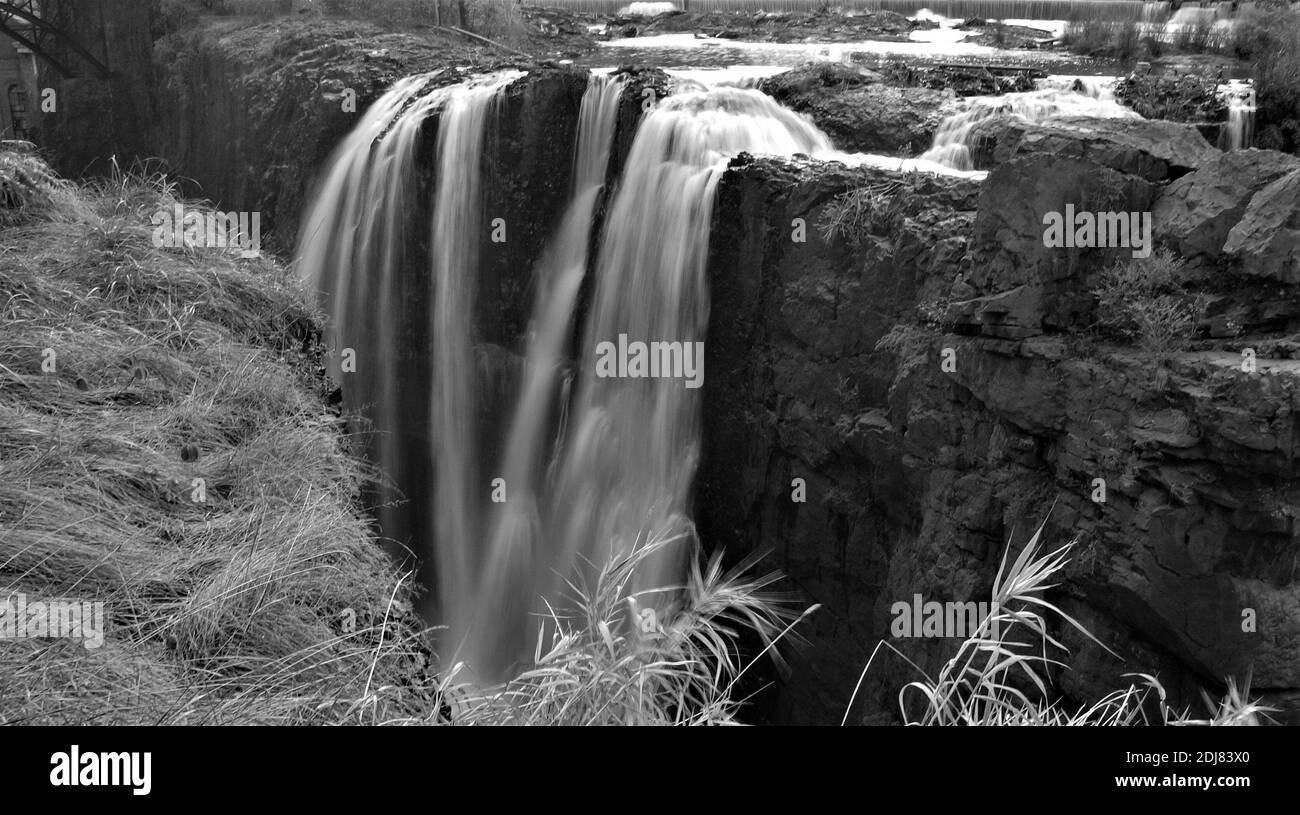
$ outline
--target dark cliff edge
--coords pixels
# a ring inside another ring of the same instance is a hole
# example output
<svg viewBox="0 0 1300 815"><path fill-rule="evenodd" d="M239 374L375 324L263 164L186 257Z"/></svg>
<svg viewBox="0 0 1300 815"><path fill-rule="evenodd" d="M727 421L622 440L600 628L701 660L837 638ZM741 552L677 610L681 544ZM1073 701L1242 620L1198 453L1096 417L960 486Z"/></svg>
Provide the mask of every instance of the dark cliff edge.
<svg viewBox="0 0 1300 815"><path fill-rule="evenodd" d="M269 22L225 28L215 26L182 30L159 40L155 47L159 128L155 153L169 169L191 182L183 192L209 199L225 210L261 212L263 232L272 236L270 248L285 253L292 251L303 210L332 151L371 104L401 77L442 69L446 77L436 81L452 83L462 75L450 65L475 65L485 61L469 49L435 38L392 33L366 22L323 20L309 27Z"/></svg>
<svg viewBox="0 0 1300 815"><path fill-rule="evenodd" d="M1018 550L1046 517L1046 546L1077 540L1063 584L1048 596L1124 658L1119 660L1064 625L1058 633L1072 652L1054 680L1067 701L1092 701L1129 683L1122 673L1157 673L1175 706L1199 708L1199 690L1221 691L1226 677L1253 677L1253 689L1294 721L1300 692L1300 585L1296 583L1297 397L1300 375L1293 333L1300 328L1296 265L1300 245L1300 177L1292 157L1260 150L1221 155L1200 140L1177 167L1167 156L1168 122L1114 134L1065 128L1012 147L985 183L739 157L721 183L709 259L712 296L704 412L706 452L698 482L697 516L703 538L738 554L769 548L804 601L821 603L771 703L770 717L789 722L839 721L876 643L890 636L891 604L921 595L941 602L986 600L1005 548ZM1183 349L1157 354L1098 335L1095 289L1100 271L1128 250L1068 251L1043 247L1042 216L1067 205L1154 213L1156 240L1194 259L1181 286L1199 294L1196 335ZM849 720L886 722L896 716L898 688L922 676L888 652L874 662ZM875 192L872 214L846 237L816 230L838 194L863 187ZM955 640L907 638L893 643L931 674L956 652ZM806 242L792 240L795 218L807 223ZM1242 370L1247 347L1258 356L1255 371ZM806 502L794 501L794 479L804 479ZM1099 477L1109 486L1103 503L1094 501Z"/></svg>

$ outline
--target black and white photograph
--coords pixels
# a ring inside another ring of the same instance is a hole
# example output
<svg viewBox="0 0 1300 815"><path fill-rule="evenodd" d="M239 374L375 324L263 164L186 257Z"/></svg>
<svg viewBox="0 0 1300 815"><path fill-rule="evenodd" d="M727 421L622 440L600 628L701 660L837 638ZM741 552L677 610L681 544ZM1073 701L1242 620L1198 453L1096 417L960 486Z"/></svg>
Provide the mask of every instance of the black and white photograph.
<svg viewBox="0 0 1300 815"><path fill-rule="evenodd" d="M31 766L49 801L71 787L118 786L143 799L165 784L164 747L116 753L112 733L178 726L449 726L1080 727L1184 734L1163 752L1112 739L1081 787L1191 787L1225 803L1252 785L1251 741L1197 736L1207 727L1300 725L1300 4L1271 0L18 0L0 3L0 722L59 735ZM1058 740L1087 758L1082 729Z"/></svg>

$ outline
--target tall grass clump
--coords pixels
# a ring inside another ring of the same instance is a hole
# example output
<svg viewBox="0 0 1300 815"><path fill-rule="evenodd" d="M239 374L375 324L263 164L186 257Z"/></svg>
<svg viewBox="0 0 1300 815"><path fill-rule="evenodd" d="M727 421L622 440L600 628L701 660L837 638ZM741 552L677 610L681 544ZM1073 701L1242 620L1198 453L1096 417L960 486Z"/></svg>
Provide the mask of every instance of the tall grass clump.
<svg viewBox="0 0 1300 815"><path fill-rule="evenodd" d="M825 242L842 237L853 249L859 249L870 241L871 237L887 227L893 212L891 207L902 184L888 181L851 189L838 195L827 204L818 223L819 232Z"/></svg>
<svg viewBox="0 0 1300 815"><path fill-rule="evenodd" d="M1043 596L1058 584L1052 582L1067 564L1073 542L1048 553L1040 553L1044 521L1009 567L1005 551L992 588L990 609L977 628L933 677L929 675L889 642L881 641L863 671L863 678L882 646L894 651L923 677L906 685L897 693L900 715L904 724L927 726L1130 726L1160 724L1252 725L1272 710L1249 700L1249 680L1240 688L1229 678L1227 695L1217 704L1205 695L1209 717L1195 720L1188 711L1177 711L1166 704L1166 692L1156 677L1141 673L1125 674L1135 680L1127 687L1110 693L1094 703L1067 710L1050 686L1050 671L1068 666L1061 660L1068 650L1051 632L1048 619L1057 618L1113 654L1083 626Z"/></svg>
<svg viewBox="0 0 1300 815"><path fill-rule="evenodd" d="M77 209L80 203L71 184L56 177L45 162L40 159L31 143L19 141L0 141L0 228L11 226L30 219L52 216Z"/></svg>
<svg viewBox="0 0 1300 815"><path fill-rule="evenodd" d="M572 611L552 610L543 621L533 664L504 686L482 689L456 684L459 668L449 673L446 693L453 723L528 725L683 725L734 724L743 699L737 698L737 684L758 659L781 660L776 648L797 622L784 600L767 591L778 575L749 576L753 559L725 571L718 552L705 565L695 556L685 586L635 592L633 577L639 564L662 547L680 543L678 539L653 542L602 566L591 582L571 583ZM746 649L745 640L754 640L759 647Z"/></svg>

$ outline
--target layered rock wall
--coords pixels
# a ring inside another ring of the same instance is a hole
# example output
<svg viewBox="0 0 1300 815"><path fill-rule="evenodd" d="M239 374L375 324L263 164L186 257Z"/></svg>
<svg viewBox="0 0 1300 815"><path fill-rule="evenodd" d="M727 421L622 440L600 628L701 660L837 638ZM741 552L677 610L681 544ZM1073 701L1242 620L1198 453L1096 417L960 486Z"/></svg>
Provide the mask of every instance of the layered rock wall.
<svg viewBox="0 0 1300 815"><path fill-rule="evenodd" d="M876 644L890 635L891 605L918 595L941 601L986 600L1007 545L1015 553L1046 518L1045 546L1076 541L1063 583L1048 596L1119 654L1123 662L1064 625L1058 632L1074 651L1056 683L1068 702L1092 700L1129 682L1121 674L1139 669L1160 675L1176 705L1199 705L1199 690L1221 691L1225 677L1246 678L1292 718L1300 671L1300 588L1297 584L1296 394L1300 376L1292 334L1297 330L1295 160L1277 153L1219 154L1201 142L1173 161L1157 145L1163 124L1082 131L1071 141L1065 129L1018 147L983 184L737 159L721 185L710 260L713 299L705 406L706 450L697 509L704 537L739 552L769 547L805 602L820 603L770 712L781 721L838 721ZM1157 240L1193 255L1182 288L1201 295L1196 334L1183 348L1156 355L1100 334L1095 289L1100 272L1129 251L1050 249L1043 244L1043 214L1065 207L1153 212ZM848 237L809 229L806 243L791 240L791 221L822 222L840 193L857 188L881 189L879 216ZM920 676L887 651L873 663L852 718L891 721L899 687ZM892 641L931 673L956 651L955 639ZM806 502L795 500L796 479L806 484Z"/></svg>

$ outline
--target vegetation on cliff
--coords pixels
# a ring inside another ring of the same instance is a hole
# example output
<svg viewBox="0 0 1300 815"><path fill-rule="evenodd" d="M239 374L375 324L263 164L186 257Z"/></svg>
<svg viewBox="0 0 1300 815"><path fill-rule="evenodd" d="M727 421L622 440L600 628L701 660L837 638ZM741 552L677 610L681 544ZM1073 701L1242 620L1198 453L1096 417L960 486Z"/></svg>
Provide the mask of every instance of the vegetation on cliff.
<svg viewBox="0 0 1300 815"><path fill-rule="evenodd" d="M9 723L271 723L340 721L362 701L370 717L418 710L419 692L412 682L424 665L412 616L403 611L409 588L384 558L353 502L366 473L346 452L339 419L322 398L309 347L312 319L284 268L266 258L246 260L227 250L169 250L153 247L148 216L175 203L165 182L123 176L83 189L53 180L35 157L5 153L0 172L20 207L6 206L0 281L4 341L0 346L0 585L5 596L76 597L105 603L104 645L88 649L76 640L16 639L0 648L0 718Z"/></svg>
<svg viewBox="0 0 1300 815"><path fill-rule="evenodd" d="M629 604L631 568L663 541L604 567L590 586L574 586L576 616L557 614L543 624L543 645L532 668L504 687L476 688L459 665L434 675L424 626L411 611L412 584L384 555L361 503L362 484L377 476L352 454L344 416L330 406L315 339L317 319L288 269L270 257L242 258L236 250L156 247L149 217L178 203L166 178L123 174L86 188L61 181L31 152L0 151L0 338L0 600L74 598L104 603L103 646L87 648L78 638L7 638L0 649L0 722L37 724L544 723L724 723L734 720L740 701L735 684L748 665L790 632L789 608L764 593L773 577L750 577L746 567L724 572L717 557L692 571L679 612L649 623ZM768 646L741 660L737 639L755 633Z"/></svg>

